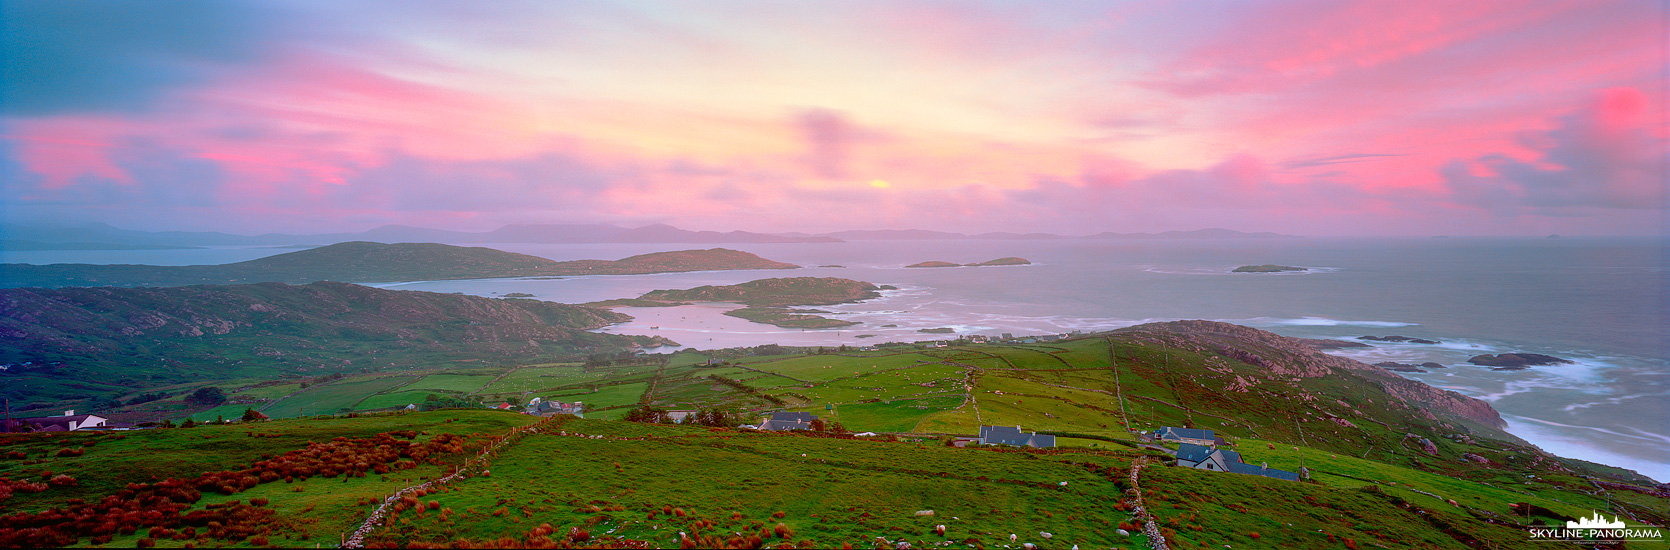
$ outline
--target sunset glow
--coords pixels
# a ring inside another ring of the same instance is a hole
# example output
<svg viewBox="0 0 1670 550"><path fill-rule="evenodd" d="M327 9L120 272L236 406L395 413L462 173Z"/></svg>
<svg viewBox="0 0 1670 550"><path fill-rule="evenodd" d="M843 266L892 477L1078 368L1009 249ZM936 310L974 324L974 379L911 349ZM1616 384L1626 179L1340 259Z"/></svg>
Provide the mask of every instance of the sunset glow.
<svg viewBox="0 0 1670 550"><path fill-rule="evenodd" d="M5 103L0 115L0 174L6 223L101 221L132 229L267 232L359 231L387 223L481 231L509 223L668 223L690 229L810 232L873 228L1086 233L1226 228L1311 235L1422 235L1661 234L1666 226L1665 5L1661 2L1327 2L848 2L830 3L712 2L274 3L8 2L5 9Z"/></svg>

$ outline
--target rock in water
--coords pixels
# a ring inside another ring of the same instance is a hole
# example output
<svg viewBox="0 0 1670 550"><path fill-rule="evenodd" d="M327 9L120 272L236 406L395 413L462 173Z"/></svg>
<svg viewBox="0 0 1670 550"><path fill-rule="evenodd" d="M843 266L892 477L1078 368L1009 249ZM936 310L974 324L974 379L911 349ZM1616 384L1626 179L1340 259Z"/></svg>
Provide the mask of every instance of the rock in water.
<svg viewBox="0 0 1670 550"><path fill-rule="evenodd" d="M1398 335L1378 336L1367 335L1358 337L1359 340L1377 341L1384 342L1395 342L1421 344L1440 344L1441 342L1433 340L1409 337Z"/></svg>
<svg viewBox="0 0 1670 550"><path fill-rule="evenodd" d="M1561 358L1546 355L1530 353L1505 353L1498 355L1485 354L1471 357L1468 362L1476 365L1496 367L1500 370L1516 370L1534 366L1557 364L1573 364L1573 361Z"/></svg>

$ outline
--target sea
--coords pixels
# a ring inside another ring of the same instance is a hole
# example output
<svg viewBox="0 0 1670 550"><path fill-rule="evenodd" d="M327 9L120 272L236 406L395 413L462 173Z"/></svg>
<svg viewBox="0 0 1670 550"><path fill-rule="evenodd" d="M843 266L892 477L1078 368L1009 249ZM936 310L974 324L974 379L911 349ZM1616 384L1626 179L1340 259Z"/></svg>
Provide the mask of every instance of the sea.
<svg viewBox="0 0 1670 550"><path fill-rule="evenodd" d="M834 276L898 287L866 302L819 307L827 317L860 322L844 329L786 329L722 315L736 305L708 303L666 308L621 308L635 320L605 328L601 332L665 336L686 348L707 349L768 344L837 346L949 338L919 330L950 327L957 335L1021 336L1109 330L1149 322L1185 319L1219 320L1304 338L1356 339L1361 336L1403 336L1440 342L1435 344L1370 342L1372 347L1330 351L1363 362L1440 363L1447 367L1401 375L1491 402L1509 424L1508 431L1555 454L1634 470L1662 482L1670 479L1670 239L1662 238L1336 238L1111 240L944 240L769 244L478 244L557 260L614 259L651 252L722 246L805 267L794 270L754 270L619 276L434 281L372 284L381 288L498 296L522 292L544 300L572 303L638 296L650 290L733 284L766 277ZM37 264L66 262L177 265L228 263L288 252L296 248L220 247L178 250L68 251L0 251L0 261ZM1467 363L1476 354L1534 352L1570 360L1574 363L1504 371ZM1027 258L1030 266L904 268L927 260L970 263L1011 256ZM1307 268L1300 273L1231 273L1236 266L1269 263Z"/></svg>

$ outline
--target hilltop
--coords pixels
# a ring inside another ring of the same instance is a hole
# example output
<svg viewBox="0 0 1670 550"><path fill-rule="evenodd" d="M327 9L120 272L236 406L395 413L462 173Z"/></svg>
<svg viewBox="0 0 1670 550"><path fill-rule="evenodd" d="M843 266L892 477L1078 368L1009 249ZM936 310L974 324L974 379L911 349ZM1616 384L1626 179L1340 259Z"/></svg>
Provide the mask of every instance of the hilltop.
<svg viewBox="0 0 1670 550"><path fill-rule="evenodd" d="M0 289L0 362L4 396L12 400L13 410L70 400L70 405L114 391L117 395L179 383L252 377L269 378L399 370L465 361L495 363L573 357L597 351L624 350L670 344L666 339L593 333L588 330L630 320L629 316L597 308L518 299L494 299L463 295L384 290L342 283L321 282L298 286L270 282L252 285L127 288Z"/></svg>
<svg viewBox="0 0 1670 550"><path fill-rule="evenodd" d="M182 266L63 264L40 265L20 264L0 264L0 287L177 286L200 284L239 284L265 282L300 284L326 280L344 282L380 282L547 276L615 275L714 270L795 269L796 265L768 260L749 253L721 248L651 253L615 260L590 260L558 261L482 247L464 247L432 243L385 244L370 242L347 242L229 264Z"/></svg>

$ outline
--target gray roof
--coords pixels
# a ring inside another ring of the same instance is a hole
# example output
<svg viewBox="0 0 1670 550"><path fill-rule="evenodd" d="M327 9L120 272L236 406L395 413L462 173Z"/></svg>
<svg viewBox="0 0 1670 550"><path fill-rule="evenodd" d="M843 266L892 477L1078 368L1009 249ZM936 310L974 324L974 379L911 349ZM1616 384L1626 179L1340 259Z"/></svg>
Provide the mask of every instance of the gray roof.
<svg viewBox="0 0 1670 550"><path fill-rule="evenodd" d="M1002 444L1018 446L1049 447L1055 446L1055 436L1032 433L1023 433L1019 427L999 426L980 426L980 439L983 444Z"/></svg>
<svg viewBox="0 0 1670 550"><path fill-rule="evenodd" d="M1184 443L1179 446L1176 456L1177 459L1191 462L1198 463L1206 461L1215 450L1208 447L1188 443Z"/></svg>
<svg viewBox="0 0 1670 550"><path fill-rule="evenodd" d="M1162 427L1156 431L1157 438L1166 439L1177 439L1181 438L1205 440L1210 441L1214 440L1215 436L1212 430L1171 427Z"/></svg>
<svg viewBox="0 0 1670 550"><path fill-rule="evenodd" d="M816 416L806 412L778 412L773 414L771 420L780 421L809 422L816 419Z"/></svg>
<svg viewBox="0 0 1670 550"><path fill-rule="evenodd" d="M758 429L763 430L777 431L798 430L807 430L811 429L811 422L788 420L781 420L774 418L764 422L759 425Z"/></svg>
<svg viewBox="0 0 1670 550"><path fill-rule="evenodd" d="M1291 481L1298 481L1299 477L1297 473L1238 462L1235 462L1228 465L1228 472L1261 476Z"/></svg>

